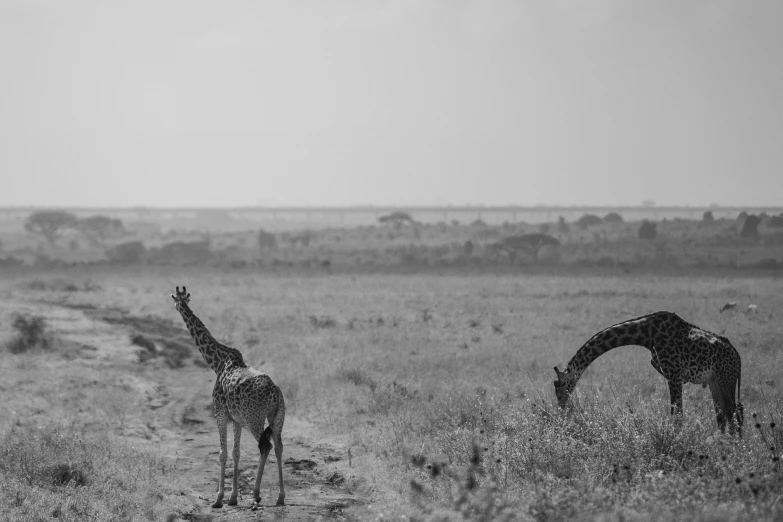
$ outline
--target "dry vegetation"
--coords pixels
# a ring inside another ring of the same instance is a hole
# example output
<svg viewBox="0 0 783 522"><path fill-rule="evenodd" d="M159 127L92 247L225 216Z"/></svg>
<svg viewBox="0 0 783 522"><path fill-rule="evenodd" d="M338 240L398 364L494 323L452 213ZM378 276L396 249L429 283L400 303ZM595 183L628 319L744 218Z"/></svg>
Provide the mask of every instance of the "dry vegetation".
<svg viewBox="0 0 783 522"><path fill-rule="evenodd" d="M139 423L154 427L157 410L146 408L144 392L130 385L128 377L154 367L158 378L175 379L182 366L197 363L199 354L159 350L167 339L176 346L186 341L176 336L177 319L168 296L174 285L186 284L194 295L194 306L218 338L241 348L248 362L268 372L282 388L290 415L309 420L326 436L341 437L351 450L352 476L346 478L348 488L368 496L370 503L344 512L355 519L476 520L776 520L783 514L783 474L780 470L781 423L781 281L775 277L730 278L639 275L470 275L466 276L298 273L287 275L244 270L108 267L88 273L75 268L54 274L28 273L5 279L4 298L65 302L71 308L112 316L136 332L137 361L84 365L88 352L61 351L56 325L43 325L52 343L13 354L15 310L3 310L8 348L2 352L0 483L5 494L0 519L159 520L169 513L187 513L175 464L155 451L154 436L133 437ZM708 391L686 385L684 426L677 428L669 417L667 383L650 367L648 351L638 347L615 350L595 362L577 387L578 403L566 413L556 407L552 386L554 364L563 364L592 333L614 322L659 309L671 309L693 323L731 338L743 357L742 395L748 424L743 441L718 435ZM742 306L722 314L718 310L729 299ZM757 314L745 314L743 305L758 304Z"/></svg>
<svg viewBox="0 0 783 522"><path fill-rule="evenodd" d="M314 269L333 271L370 271L442 269L507 272L513 252L498 250L494 245L513 236L545 233L560 245L543 244L537 255L520 255L513 260L518 270L564 271L604 269L641 272L683 270L755 270L774 271L783 269L783 216L741 214L735 219L714 219L708 212L703 219L668 219L626 223L618 213L602 216L587 214L570 223L563 219L538 225L521 222L489 225L480 219L469 222L418 223L405 213L406 219L386 219L393 215L379 217L378 224L344 228L328 228L274 232L258 228L253 222L228 219L223 230L216 230L214 216L158 223L127 222L100 216L81 218L60 212L42 212L26 217L27 221L0 221L0 266L34 265L46 269L80 264L145 265L185 265L229 268Z"/></svg>
<svg viewBox="0 0 783 522"><path fill-rule="evenodd" d="M783 252L783 217L759 219L759 233L742 238L748 219L625 223L618 214L538 225L420 224L408 219L391 220L385 225L278 233L254 230L204 234L109 220L69 217L67 234L47 221L3 231L0 339L0 486L6 500L0 506L2 520L160 520L169 515L193 518L196 509L175 459L165 452L167 421L161 407L161 383L176 385L183 375L210 376L172 307L169 294L176 285L187 285L194 295L194 307L218 338L241 349L249 363L269 373L283 390L289 415L312 422L324 436L345 441L352 475L334 480L368 502L332 512L356 519L471 520L780 520L783 510L780 356ZM562 364L596 331L621 320L661 309L673 310L690 322L729 337L743 356L742 395L748 426L743 440L718 435L708 391L686 386L684 424L677 428L668 415L668 391L643 348L621 348L597 360L579 384L574 408L561 412L553 398L553 365ZM515 266L493 244L512 235L543 233L555 237L533 256L520 255ZM88 320L126 332L117 340L98 330L74 338L71 322ZM179 429L197 429L187 410L179 421ZM739 305L720 314L727 300Z"/></svg>

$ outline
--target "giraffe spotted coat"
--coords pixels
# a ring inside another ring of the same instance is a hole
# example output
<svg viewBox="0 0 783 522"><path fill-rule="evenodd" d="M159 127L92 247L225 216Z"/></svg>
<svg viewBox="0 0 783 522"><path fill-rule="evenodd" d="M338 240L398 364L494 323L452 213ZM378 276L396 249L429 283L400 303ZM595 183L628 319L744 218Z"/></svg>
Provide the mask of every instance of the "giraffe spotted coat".
<svg viewBox="0 0 783 522"><path fill-rule="evenodd" d="M240 453L240 441L242 428L246 426L257 441L260 452L259 465L255 483L253 509L257 508L260 501L260 484L266 461L274 442L279 478L279 493L277 505L284 505L285 498L282 471L282 455L283 447L281 435L285 417L285 406L282 393L269 376L246 365L240 351L218 342L201 321L189 308L190 295L184 286L181 292L177 286L176 293L171 296L204 360L217 375L212 395L215 416L218 426L220 441L220 472L218 496L213 508L222 507L227 449L227 427L230 420L233 425L233 455L234 468L232 490L228 505L236 505L238 494L238 465ZM264 428L265 420L269 425Z"/></svg>
<svg viewBox="0 0 783 522"><path fill-rule="evenodd" d="M731 433L738 429L740 436L743 422L743 408L740 402L741 357L728 339L690 324L673 312L660 311L613 325L597 333L579 349L562 372L555 366L557 379L554 383L557 398L561 408L565 406L582 374L595 359L613 348L630 345L644 346L652 353L651 366L667 379L669 388L672 414L682 413L682 387L684 383L694 383L710 387L719 427L724 432L728 420Z"/></svg>

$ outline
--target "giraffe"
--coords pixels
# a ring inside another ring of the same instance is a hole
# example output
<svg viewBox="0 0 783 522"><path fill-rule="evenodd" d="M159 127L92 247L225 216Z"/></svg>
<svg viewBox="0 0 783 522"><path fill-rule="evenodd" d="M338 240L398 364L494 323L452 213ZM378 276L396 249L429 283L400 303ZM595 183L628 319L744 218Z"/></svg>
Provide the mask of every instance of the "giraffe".
<svg viewBox="0 0 783 522"><path fill-rule="evenodd" d="M559 405L565 406L582 374L595 359L613 348L630 345L644 346L652 353L651 365L668 381L672 414L682 414L682 383L702 384L703 388L710 387L719 427L724 434L727 421L732 435L736 429L742 437L743 407L740 401L741 363L740 355L727 338L706 331L687 322L674 313L667 311L659 311L610 326L591 337L572 357L564 371L554 368L557 376L554 386Z"/></svg>
<svg viewBox="0 0 783 522"><path fill-rule="evenodd" d="M282 470L282 458L283 446L281 436L285 415L284 399L280 390L267 375L247 366L240 351L217 341L189 307L190 295L183 285L182 292L176 286L176 293L171 295L176 309L180 313L204 360L217 375L212 395L215 416L219 430L220 444L220 475L217 499L212 507L221 509L224 496L224 483L227 454L227 428L229 420L233 422L233 458L234 468L232 490L228 505L236 505L238 494L238 467L240 452L240 440L242 428L247 427L258 442L258 446L261 454L254 489L253 511L258 508L260 501L260 484L266 461L272 447L270 437L273 441L279 475L279 496L276 505L283 506L285 497ZM269 425L264 429L265 418Z"/></svg>

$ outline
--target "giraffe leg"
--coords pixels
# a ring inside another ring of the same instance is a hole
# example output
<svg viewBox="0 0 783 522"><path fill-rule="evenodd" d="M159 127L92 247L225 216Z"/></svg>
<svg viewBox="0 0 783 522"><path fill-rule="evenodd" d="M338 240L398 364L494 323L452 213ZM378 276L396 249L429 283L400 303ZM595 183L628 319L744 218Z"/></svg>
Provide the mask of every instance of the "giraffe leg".
<svg viewBox="0 0 783 522"><path fill-rule="evenodd" d="M215 410L215 414L218 425L220 440L220 447L221 447L219 456L220 464L220 473L218 491L218 495L216 500L212 507L215 508L221 508L224 495L224 486L225 470L227 458L227 421L225 413L220 409L216 407Z"/></svg>
<svg viewBox="0 0 783 522"><path fill-rule="evenodd" d="M710 384L710 389L713 399L718 426L722 433L725 433L726 425L728 420L730 433L733 434L735 430L734 416L735 406L733 398L726 392L726 388L720 381L714 380Z"/></svg>
<svg viewBox="0 0 783 522"><path fill-rule="evenodd" d="M228 505L232 506L237 505L238 493L238 478L239 472L238 467L240 455L240 445L242 425L235 421L233 423L234 430L233 445L233 460L234 466L232 484L232 492L229 500Z"/></svg>
<svg viewBox="0 0 783 522"><path fill-rule="evenodd" d="M676 415L681 416L683 412L682 391L683 383L678 379L668 379L668 385L670 394L671 410L671 415Z"/></svg>
<svg viewBox="0 0 783 522"><path fill-rule="evenodd" d="M272 448L272 446L268 439L267 430L264 430L257 438L259 442L260 458L254 489L254 504L252 509L256 510L260 503L260 487L261 481L267 458Z"/></svg>
<svg viewBox="0 0 783 522"><path fill-rule="evenodd" d="M276 505L280 506L285 504L284 500L285 498L283 475L283 461L282 457L283 451L283 446L281 434L281 430L278 430L274 440L274 447L279 475L279 488L280 490L278 499Z"/></svg>

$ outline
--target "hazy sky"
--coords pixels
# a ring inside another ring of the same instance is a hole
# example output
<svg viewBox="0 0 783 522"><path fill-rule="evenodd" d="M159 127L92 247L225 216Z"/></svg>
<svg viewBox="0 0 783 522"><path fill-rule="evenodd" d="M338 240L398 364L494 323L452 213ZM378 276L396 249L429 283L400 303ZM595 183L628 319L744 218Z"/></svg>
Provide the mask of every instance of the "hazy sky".
<svg viewBox="0 0 783 522"><path fill-rule="evenodd" d="M783 1L726 0L485 0L225 1L172 1L0 0L0 205L203 206L270 204L635 204L647 199L662 204L783 204Z"/></svg>

